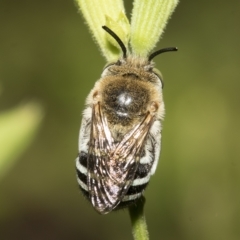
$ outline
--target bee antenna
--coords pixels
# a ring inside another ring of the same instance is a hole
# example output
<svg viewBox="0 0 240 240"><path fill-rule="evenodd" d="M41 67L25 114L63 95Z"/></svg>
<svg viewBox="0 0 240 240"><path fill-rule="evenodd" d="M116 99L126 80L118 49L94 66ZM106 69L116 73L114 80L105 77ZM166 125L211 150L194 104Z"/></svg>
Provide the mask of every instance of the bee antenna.
<svg viewBox="0 0 240 240"><path fill-rule="evenodd" d="M177 51L178 50L177 47L170 47L162 49L155 51L157 52L154 52L149 56L148 61L150 62L153 58L162 53L172 51Z"/></svg>
<svg viewBox="0 0 240 240"><path fill-rule="evenodd" d="M123 58L126 58L127 56L127 50L124 44L120 38L110 29L106 26L102 26L103 29L107 32L114 38L121 48L123 53Z"/></svg>

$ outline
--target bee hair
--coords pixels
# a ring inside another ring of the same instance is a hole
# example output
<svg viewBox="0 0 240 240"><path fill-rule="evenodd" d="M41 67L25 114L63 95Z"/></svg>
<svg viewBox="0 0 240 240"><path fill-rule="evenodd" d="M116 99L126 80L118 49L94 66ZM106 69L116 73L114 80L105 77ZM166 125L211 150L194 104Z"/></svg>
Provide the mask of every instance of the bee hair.
<svg viewBox="0 0 240 240"><path fill-rule="evenodd" d="M123 58L126 58L127 56L127 50L124 44L120 38L109 28L106 26L102 26L102 28L114 38L121 48L123 53Z"/></svg>
<svg viewBox="0 0 240 240"><path fill-rule="evenodd" d="M148 58L149 63L153 58L162 53L172 51L177 51L178 50L177 47L170 47L162 49L155 51L157 52L153 52Z"/></svg>

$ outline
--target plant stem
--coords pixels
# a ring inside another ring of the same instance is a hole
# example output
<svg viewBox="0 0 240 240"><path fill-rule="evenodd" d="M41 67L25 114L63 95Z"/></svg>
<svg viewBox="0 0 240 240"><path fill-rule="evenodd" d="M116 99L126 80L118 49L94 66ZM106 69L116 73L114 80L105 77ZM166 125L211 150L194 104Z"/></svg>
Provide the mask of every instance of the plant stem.
<svg viewBox="0 0 240 240"><path fill-rule="evenodd" d="M132 226L132 232L134 239L135 240L149 240L149 234L147 229L146 218L145 220L144 210L145 198L142 196L137 202L136 204L129 207L129 212L131 220Z"/></svg>

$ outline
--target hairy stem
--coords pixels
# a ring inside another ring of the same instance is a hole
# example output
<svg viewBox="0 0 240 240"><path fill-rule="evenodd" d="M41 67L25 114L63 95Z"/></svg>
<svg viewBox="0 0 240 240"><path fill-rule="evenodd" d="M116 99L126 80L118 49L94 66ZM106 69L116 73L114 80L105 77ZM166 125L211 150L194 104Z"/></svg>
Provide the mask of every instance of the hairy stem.
<svg viewBox="0 0 240 240"><path fill-rule="evenodd" d="M134 239L135 240L149 240L149 234L147 229L146 218L145 220L144 209L145 199L143 196L137 201L136 205L133 205L129 207L129 212L131 220L132 226L132 231Z"/></svg>

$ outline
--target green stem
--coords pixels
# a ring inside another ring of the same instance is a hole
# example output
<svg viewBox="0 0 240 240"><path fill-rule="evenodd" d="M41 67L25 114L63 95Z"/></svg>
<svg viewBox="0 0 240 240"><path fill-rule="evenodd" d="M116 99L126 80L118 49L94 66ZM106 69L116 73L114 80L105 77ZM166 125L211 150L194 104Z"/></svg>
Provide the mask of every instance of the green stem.
<svg viewBox="0 0 240 240"><path fill-rule="evenodd" d="M129 207L129 212L131 220L132 226L132 231L134 239L135 240L149 240L149 234L147 229L146 218L145 220L144 209L145 199L143 196L137 201L136 205L133 205Z"/></svg>

